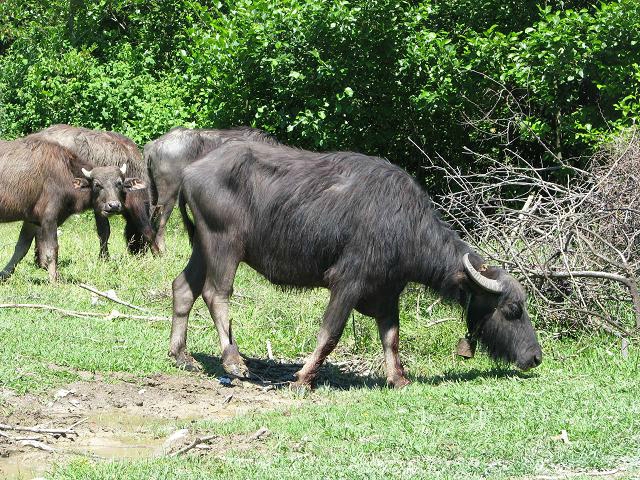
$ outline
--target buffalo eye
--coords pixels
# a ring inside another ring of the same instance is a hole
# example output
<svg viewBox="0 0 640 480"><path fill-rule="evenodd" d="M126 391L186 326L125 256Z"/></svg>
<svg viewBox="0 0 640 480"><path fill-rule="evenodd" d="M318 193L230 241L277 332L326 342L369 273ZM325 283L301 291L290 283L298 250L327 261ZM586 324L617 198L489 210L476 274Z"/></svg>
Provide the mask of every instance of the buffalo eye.
<svg viewBox="0 0 640 480"><path fill-rule="evenodd" d="M510 303L506 305L503 309L504 314L506 318L510 320L514 320L520 318L523 312L522 307L519 303Z"/></svg>
<svg viewBox="0 0 640 480"><path fill-rule="evenodd" d="M103 189L103 185L101 183L93 181L93 185L96 190L100 190Z"/></svg>

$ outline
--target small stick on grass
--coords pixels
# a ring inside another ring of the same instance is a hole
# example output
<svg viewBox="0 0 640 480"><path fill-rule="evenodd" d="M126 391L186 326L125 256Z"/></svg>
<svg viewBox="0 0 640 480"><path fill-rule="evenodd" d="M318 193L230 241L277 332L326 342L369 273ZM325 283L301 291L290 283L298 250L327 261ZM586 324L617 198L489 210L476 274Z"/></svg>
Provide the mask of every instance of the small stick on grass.
<svg viewBox="0 0 640 480"><path fill-rule="evenodd" d="M31 427L13 426L6 424L0 424L0 430L11 431L24 431L28 432L48 434L55 435L79 435L76 431L70 428L52 429L47 428Z"/></svg>
<svg viewBox="0 0 640 480"><path fill-rule="evenodd" d="M11 303L7 304L0 304L0 309L5 308L28 308L46 310L57 312L69 316L79 318L102 318L110 320L119 318L126 319L143 320L152 322L159 321L170 321L169 317L133 315L124 314L116 310L113 310L109 313L78 311L69 310L49 305L41 304L26 304Z"/></svg>
<svg viewBox="0 0 640 480"><path fill-rule="evenodd" d="M208 435L210 436L199 437L195 439L192 443L177 451L171 454L170 457L175 457L183 454L194 448L198 445L209 441L217 437L215 435Z"/></svg>
<svg viewBox="0 0 640 480"><path fill-rule="evenodd" d="M39 449L44 451L53 453L55 450L54 448L42 442L33 440L23 440L19 442L19 443L24 446L28 446Z"/></svg>
<svg viewBox="0 0 640 480"><path fill-rule="evenodd" d="M83 283L77 284L78 287L85 289L97 295L107 299L111 301L128 307L139 311L146 312L150 311L142 307L137 306L130 303L122 300L118 298L115 294L113 295L107 294L109 293L102 292L91 286Z"/></svg>
<svg viewBox="0 0 640 480"><path fill-rule="evenodd" d="M434 326L451 320L455 320L455 318L453 317L444 317L446 318L439 319L432 322L431 322L425 326L425 328L429 328Z"/></svg>

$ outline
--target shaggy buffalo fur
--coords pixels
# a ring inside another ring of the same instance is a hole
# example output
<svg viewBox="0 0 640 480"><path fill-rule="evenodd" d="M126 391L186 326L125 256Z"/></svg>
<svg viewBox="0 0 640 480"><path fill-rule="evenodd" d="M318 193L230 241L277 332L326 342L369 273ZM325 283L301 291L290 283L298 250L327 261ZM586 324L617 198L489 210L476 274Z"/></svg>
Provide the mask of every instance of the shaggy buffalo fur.
<svg viewBox="0 0 640 480"><path fill-rule="evenodd" d="M8 278L29 249L34 237L38 234L40 251L40 263L48 270L51 281L57 278L57 227L70 215L92 207L97 212L102 212L120 201L121 192L128 187L118 167L94 167L63 146L34 137L28 138L11 142L0 142L0 222L23 221L22 229L11 260L0 273L0 279ZM82 173L82 168L94 171L94 179L87 180ZM103 188L98 192L92 185L99 180Z"/></svg>
<svg viewBox="0 0 640 480"><path fill-rule="evenodd" d="M60 124L52 126L27 137L55 142L71 150L80 158L94 166L111 166L120 167L125 164L127 165L126 177L135 178L148 185L147 171L140 151L133 141L121 134L114 132L102 131ZM150 197L148 188L144 188L127 193L121 212L126 220L125 235L130 253L142 253L148 246L156 254L158 250L155 241L155 233L152 227L150 217ZM107 219L96 217L96 224L101 242L100 254L104 257L108 256L107 243L110 233L110 227Z"/></svg>
<svg viewBox="0 0 640 480"><path fill-rule="evenodd" d="M354 153L314 153L281 146L247 142L229 142L184 170L183 201L192 209L195 225L192 258L184 272L174 281L174 324L171 353L181 362L189 362L181 335L194 297L202 293L215 317L223 348L223 360L231 372L243 369L230 333L225 308L219 306L230 295L235 269L242 260L276 284L297 287L327 287L331 294L316 350L298 374L298 382L311 384L320 364L336 344L352 308L376 318L385 353L388 381L398 387L407 383L398 355L398 297L408 282L421 282L446 297L468 305L468 322L470 333L485 344L493 357L515 362L524 370L541 362L541 351L526 310L524 291L515 279L500 269L482 267L483 261L435 212L431 200L416 181L404 171L385 160ZM475 283L465 271L462 259L468 253L474 267L488 277L498 280L504 289L501 294L490 293ZM183 206L185 224L190 223Z"/></svg>
<svg viewBox="0 0 640 480"><path fill-rule="evenodd" d="M175 127L161 137L146 144L143 151L151 184L152 201L157 232L156 239L161 250L165 249L164 237L166 224L175 205L182 180L182 173L185 167L189 165L203 155L215 149L231 139L241 139L275 144L279 143L273 138L262 130L244 127L223 130L213 129L190 129L182 127Z"/></svg>

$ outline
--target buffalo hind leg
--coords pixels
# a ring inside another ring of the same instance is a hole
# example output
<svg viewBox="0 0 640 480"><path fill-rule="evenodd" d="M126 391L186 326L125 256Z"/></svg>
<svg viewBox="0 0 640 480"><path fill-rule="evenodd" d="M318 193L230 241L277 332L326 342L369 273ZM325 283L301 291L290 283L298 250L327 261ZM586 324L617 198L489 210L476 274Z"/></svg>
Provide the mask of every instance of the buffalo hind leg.
<svg viewBox="0 0 640 480"><path fill-rule="evenodd" d="M98 234L100 245L99 258L105 260L109 259L108 243L110 236L110 224L108 219L99 213L94 212L94 216L96 225L96 229Z"/></svg>
<svg viewBox="0 0 640 480"><path fill-rule="evenodd" d="M334 288L331 292L329 303L324 313L323 322L317 338L317 344L315 349L303 366L296 374L296 381L291 385L295 387L313 387L319 369L326 358L335 348L342 334L349 315L355 304L354 295L350 295L347 290Z"/></svg>
<svg viewBox="0 0 640 480"><path fill-rule="evenodd" d="M232 333L231 321L229 315L229 299L233 291L233 284L239 260L235 254L222 246L229 243L221 241L216 243L215 253L210 252L206 255L207 263L207 276L202 294L204 300L208 307L215 324L218 333L222 355L222 366L226 372L237 377L247 377L249 372L247 367L240 354Z"/></svg>
<svg viewBox="0 0 640 480"><path fill-rule="evenodd" d="M27 253L33 241L34 237L38 231L39 227L33 224L26 222L24 222L21 229L18 240L15 247L13 255L7 264L0 273L0 280L4 280L10 277L13 272L14 272L17 265L24 257Z"/></svg>
<svg viewBox="0 0 640 480"><path fill-rule="evenodd" d="M196 299L201 295L205 279L205 269L203 255L196 239L193 246L192 254L186 267L173 282L172 286L173 296L173 313L170 342L169 356L174 358L177 367L192 371L196 371L201 369L200 365L189 355L186 348L188 317Z"/></svg>

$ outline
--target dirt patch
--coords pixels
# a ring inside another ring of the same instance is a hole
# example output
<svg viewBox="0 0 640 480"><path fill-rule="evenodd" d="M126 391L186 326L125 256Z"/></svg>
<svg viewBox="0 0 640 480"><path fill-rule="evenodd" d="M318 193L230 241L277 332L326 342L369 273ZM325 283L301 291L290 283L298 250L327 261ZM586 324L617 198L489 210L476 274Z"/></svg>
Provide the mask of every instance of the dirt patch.
<svg viewBox="0 0 640 480"><path fill-rule="evenodd" d="M80 455L98 459L137 458L170 454L192 443L196 436L189 430L170 439L179 427L196 420L223 420L253 412L280 409L284 410L300 401L286 389L279 389L270 383L220 379L205 375L173 375L159 374L140 378L132 375L117 375L108 377L75 371L82 380L55 389L42 396L30 395L18 396L10 390L0 390L0 423L10 426L33 427L40 429L66 429L71 427L75 433L53 435L49 433L0 429L0 478L24 477L29 478L45 472L54 461L58 462ZM193 452L207 450L207 442L202 442ZM38 448L52 448L54 451L43 451ZM221 439L222 444L235 439Z"/></svg>

